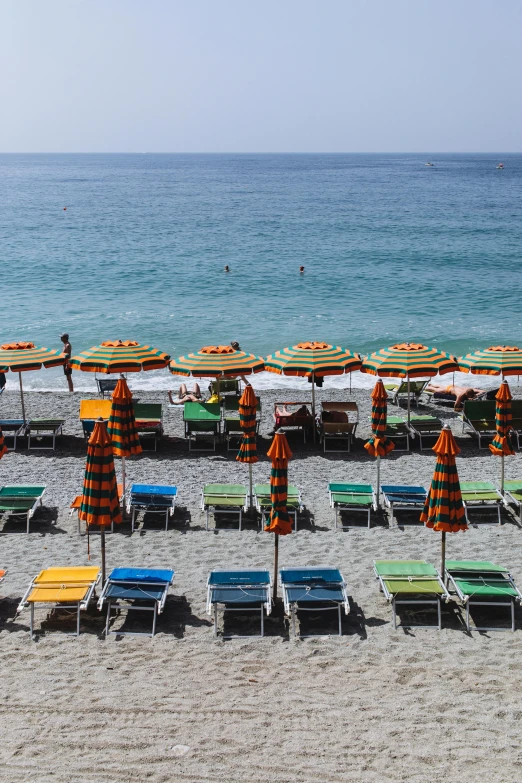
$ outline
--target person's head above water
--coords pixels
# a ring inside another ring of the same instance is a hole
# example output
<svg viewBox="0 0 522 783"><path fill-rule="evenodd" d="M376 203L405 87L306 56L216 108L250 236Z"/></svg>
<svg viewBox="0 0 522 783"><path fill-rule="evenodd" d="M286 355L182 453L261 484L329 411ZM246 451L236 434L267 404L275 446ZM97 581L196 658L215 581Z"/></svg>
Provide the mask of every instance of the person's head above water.
<svg viewBox="0 0 522 783"><path fill-rule="evenodd" d="M60 335L60 338L62 342L66 343L69 341L69 337L68 333L64 333Z"/></svg>
<svg viewBox="0 0 522 783"><path fill-rule="evenodd" d="M230 271L229 266L230 265L225 265L224 267L224 271L227 272L229 272Z"/></svg>
<svg viewBox="0 0 522 783"><path fill-rule="evenodd" d="M235 341L231 341L230 346L235 350L241 350L238 342L234 340Z"/></svg>
<svg viewBox="0 0 522 783"><path fill-rule="evenodd" d="M299 270L301 274L302 273L305 271L305 267L304 266L300 266Z"/></svg>

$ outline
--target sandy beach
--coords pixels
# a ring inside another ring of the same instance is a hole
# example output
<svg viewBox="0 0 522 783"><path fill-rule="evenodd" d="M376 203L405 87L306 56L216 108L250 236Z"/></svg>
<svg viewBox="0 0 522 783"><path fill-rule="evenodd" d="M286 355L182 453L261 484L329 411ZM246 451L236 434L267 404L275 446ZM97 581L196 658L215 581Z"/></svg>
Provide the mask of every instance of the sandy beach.
<svg viewBox="0 0 522 783"><path fill-rule="evenodd" d="M182 409L167 408L165 392L136 392L142 402L164 402L165 437L159 449L127 462L128 481L177 484L179 504L167 533L158 519L146 520L132 536L128 523L107 538L107 565L174 568L176 578L155 638L103 636L104 619L94 608L83 616L81 637L68 637L71 621L36 610L37 641L30 641L28 609L17 615L16 608L31 578L46 566L87 564L87 541L67 507L81 490L86 448L78 418L79 399L86 394L27 393L27 416L64 416L64 438L55 452L18 450L0 460L0 482L46 483L45 509L35 514L28 537L21 522L10 520L1 523L0 566L9 570L0 590L0 689L2 781L170 782L289 783L364 781L502 781L518 779L522 755L520 748L521 612L517 609L517 632L466 632L460 611L451 603L443 609L443 629L392 629L390 608L377 586L371 567L375 558L425 558L439 568L440 536L405 516L393 527L376 518L372 529L335 531L327 493L328 481L376 481L375 462L361 446L369 434L369 392L353 390L361 414L356 447L351 454L325 454L297 434L288 438L295 455L289 466L289 482L300 487L306 509L297 532L280 540L280 565L330 565L340 567L348 585L352 611L343 622L343 637L329 635L300 641L289 638L280 606L267 621L265 639L215 639L205 607L207 572L216 567L273 567L273 537L256 529L205 531L199 496L204 482L246 483L248 469L223 448L212 454L190 454L183 438ZM503 513L503 526L497 527L494 513L477 516L467 532L448 537L448 558L489 559L507 565L521 586L520 530L513 514ZM501 462L461 432L461 423L450 408L435 409L452 426L462 450L457 462L461 480L489 479L498 484ZM381 482L429 485L436 460L432 451L411 451L383 460ZM253 479L268 482L270 466L266 457L274 399L294 399L292 392L262 392L263 418ZM2 417L19 415L19 396L7 391L0 400ZM522 478L521 456L506 459L506 478ZM318 399L347 399L343 390L319 390ZM91 536L91 564L99 564L99 536ZM256 622L236 622L230 629L256 632ZM335 633L335 623L319 619L323 633Z"/></svg>

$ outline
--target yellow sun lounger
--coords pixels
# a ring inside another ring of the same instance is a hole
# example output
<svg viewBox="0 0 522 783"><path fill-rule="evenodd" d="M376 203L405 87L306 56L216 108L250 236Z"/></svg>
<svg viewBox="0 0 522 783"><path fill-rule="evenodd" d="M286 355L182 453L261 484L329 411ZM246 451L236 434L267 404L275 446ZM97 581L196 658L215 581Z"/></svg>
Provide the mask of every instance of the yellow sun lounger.
<svg viewBox="0 0 522 783"><path fill-rule="evenodd" d="M34 610L35 604L53 604L59 608L72 610L76 609L77 616L76 637L80 634L80 611L87 608L94 594L95 587L100 577L100 569L94 565L87 567L54 567L43 570L32 580L18 607L18 612L30 605L31 610L30 621L30 627L31 639L34 639Z"/></svg>

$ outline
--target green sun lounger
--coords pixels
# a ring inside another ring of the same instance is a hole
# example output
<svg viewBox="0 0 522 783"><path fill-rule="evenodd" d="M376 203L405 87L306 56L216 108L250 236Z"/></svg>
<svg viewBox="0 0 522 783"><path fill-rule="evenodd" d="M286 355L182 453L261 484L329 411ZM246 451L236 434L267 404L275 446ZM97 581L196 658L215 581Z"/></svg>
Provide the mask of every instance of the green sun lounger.
<svg viewBox="0 0 522 783"><path fill-rule="evenodd" d="M460 485L467 523L470 524L468 514L470 508L489 511L493 508L496 508L498 519L498 524L501 525L501 507L503 504L503 498L499 490L489 481L469 482L460 481Z"/></svg>
<svg viewBox="0 0 522 783"><path fill-rule="evenodd" d="M511 421L512 433L512 437L516 438L517 443L517 447L520 451L521 446L522 430L522 400L517 399L511 401L511 409L512 417Z"/></svg>
<svg viewBox="0 0 522 783"><path fill-rule="evenodd" d="M423 451L423 437L433 437L437 438L440 434L443 426L441 419L434 415L422 414L410 414L410 430L413 437L419 437L420 450Z"/></svg>
<svg viewBox="0 0 522 783"><path fill-rule="evenodd" d="M430 564L422 560L374 560L374 572L380 584L380 588L392 606L394 630L397 628L397 605L421 605L436 606L438 619L437 626L440 631L442 626L441 613L441 599L448 600L449 595L438 571ZM432 625L422 625L410 623L406 625L402 623L402 627L435 627Z"/></svg>
<svg viewBox="0 0 522 783"><path fill-rule="evenodd" d="M516 586L512 576L507 568L487 561L447 561L445 571L446 578L450 587L466 608L466 627L470 632L470 606L505 607L511 609L511 630L515 632L515 601L522 602L522 594ZM483 627L475 626L476 630L489 631L504 630L500 627Z"/></svg>
<svg viewBox="0 0 522 783"><path fill-rule="evenodd" d="M410 430L408 428L407 424L401 416L388 416L386 430L385 434L394 442L395 446L394 452L403 451L409 451ZM405 448L401 448L400 445L401 441L405 441Z"/></svg>
<svg viewBox="0 0 522 783"><path fill-rule="evenodd" d="M201 508L206 514L206 529L208 532L209 526L209 514L212 509L215 520L217 515L238 515L239 521L239 529L241 532L242 526L242 515L247 503L247 488L243 485L217 484L206 484L202 492L201 501Z"/></svg>
<svg viewBox="0 0 522 783"><path fill-rule="evenodd" d="M235 440L236 444L242 436L243 432L241 428L239 414L239 402L240 398L235 396L225 396L223 399L223 430L227 446L227 452L239 446L234 447L231 443ZM256 433L259 429L261 409L261 401L257 398L258 403L256 409Z"/></svg>
<svg viewBox="0 0 522 783"><path fill-rule="evenodd" d="M519 520L522 525L522 480L516 481L514 480L504 481L505 498L507 498L517 507L519 514Z"/></svg>
<svg viewBox="0 0 522 783"><path fill-rule="evenodd" d="M26 427L26 433L28 437L28 449L38 449L55 450L57 437L62 435L63 431L64 419L54 419L39 418L30 420ZM51 445L44 445L43 440L51 439Z"/></svg>
<svg viewBox="0 0 522 783"><path fill-rule="evenodd" d="M30 520L34 514L38 506L42 504L42 498L46 490L46 485L29 485L13 484L0 487L0 514L9 514L16 516L25 517L27 526L26 532L29 533Z"/></svg>
<svg viewBox="0 0 522 783"><path fill-rule="evenodd" d="M256 484L254 487L254 499L257 511L261 514L261 519L260 524L264 529L266 515L270 513L271 507L270 488L270 484ZM300 491L296 486L288 485L287 507L288 513L294 516L294 529L297 533L297 522L298 514L302 512L303 506Z"/></svg>
<svg viewBox="0 0 522 783"><path fill-rule="evenodd" d="M494 438L496 432L495 419L495 411L496 405L495 400L465 400L463 405L462 422L462 432L466 429L474 436L478 438L479 449L482 449L482 438Z"/></svg>
<svg viewBox="0 0 522 783"><path fill-rule="evenodd" d="M373 488L370 484L334 483L329 483L328 488L330 507L334 509L334 517L335 529L346 529L357 526L341 523L339 526L339 518L342 513L350 511L363 512L367 514L367 524L369 529L371 524L371 511L377 509L376 497Z"/></svg>
<svg viewBox="0 0 522 783"><path fill-rule="evenodd" d="M185 436L188 440L189 446L189 451L216 451L216 443L220 435L221 411L220 403L185 402L183 417L185 425ZM205 443L211 442L213 447L194 448L193 443L197 446L198 438Z"/></svg>
<svg viewBox="0 0 522 783"><path fill-rule="evenodd" d="M390 401L395 405L400 405L400 397L405 397L407 402L409 391L410 400L414 405L418 405L420 397L429 381L425 380L410 380L408 389L408 381L401 381L400 383L390 384L385 384L384 386L388 394Z"/></svg>

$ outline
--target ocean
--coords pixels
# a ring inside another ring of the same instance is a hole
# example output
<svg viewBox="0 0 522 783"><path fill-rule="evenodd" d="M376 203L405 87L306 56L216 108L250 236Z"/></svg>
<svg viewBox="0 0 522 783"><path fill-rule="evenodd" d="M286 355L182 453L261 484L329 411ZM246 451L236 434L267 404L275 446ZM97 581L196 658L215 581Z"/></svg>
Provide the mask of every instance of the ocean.
<svg viewBox="0 0 522 783"><path fill-rule="evenodd" d="M2 289L1 342L24 340L59 349L59 333L69 331L74 354L108 339L135 339L177 356L207 345L238 340L244 350L263 355L303 340L322 340L363 353L401 341L421 341L459 355L492 344L521 344L522 155L295 154L189 155L176 154L0 155L0 254ZM67 388L60 369L25 373L25 388ZM165 371L132 378L135 387L169 388L174 380ZM94 389L92 375L74 373L76 388ZM273 387L290 382L268 374L256 383ZM354 385L373 385L371 377L353 377ZM348 378L326 382L347 385Z"/></svg>

